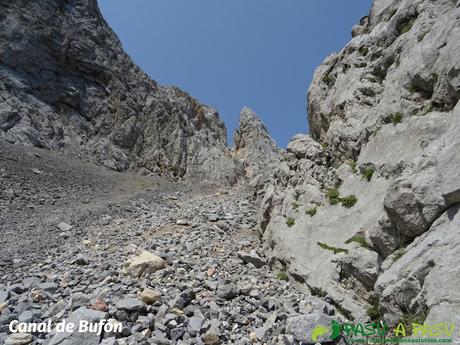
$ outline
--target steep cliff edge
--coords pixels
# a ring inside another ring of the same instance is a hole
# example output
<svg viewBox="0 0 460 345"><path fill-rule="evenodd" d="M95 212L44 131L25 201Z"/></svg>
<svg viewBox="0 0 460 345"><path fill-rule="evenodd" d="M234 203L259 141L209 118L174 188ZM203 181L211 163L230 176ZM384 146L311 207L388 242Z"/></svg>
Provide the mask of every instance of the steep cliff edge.
<svg viewBox="0 0 460 345"><path fill-rule="evenodd" d="M261 209L259 222L267 253L288 267L291 275L308 286L314 294L326 296L350 319L360 320L383 317L391 323L408 316L422 318L430 322L457 322L460 300L456 286L460 284L458 232L458 204L460 200L460 140L458 136L460 125L460 7L459 1L409 1L375 0L371 12L352 30L353 40L339 53L329 56L317 70L308 94L308 109L311 134L295 136L288 147L288 156L275 174L273 183L266 187Z"/></svg>
<svg viewBox="0 0 460 345"><path fill-rule="evenodd" d="M231 156L226 146L226 130L215 109L203 105L178 88L159 86L138 68L123 50L120 41L101 16L96 0L42 0L38 1L0 1L0 137L8 142L76 152L80 157L88 157L98 163L119 171L135 170L223 183L234 183L241 174L241 169Z"/></svg>

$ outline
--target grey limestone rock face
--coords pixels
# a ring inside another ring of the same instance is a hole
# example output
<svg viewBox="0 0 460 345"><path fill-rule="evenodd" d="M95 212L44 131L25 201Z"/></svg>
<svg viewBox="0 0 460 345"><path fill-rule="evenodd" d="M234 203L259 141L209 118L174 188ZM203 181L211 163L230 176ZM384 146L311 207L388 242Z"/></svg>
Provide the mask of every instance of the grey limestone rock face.
<svg viewBox="0 0 460 345"><path fill-rule="evenodd" d="M251 179L261 174L266 174L272 170L280 161L282 157L282 150L276 144L270 136L266 127L258 117L253 110L246 107L242 109L240 116L239 127L234 136L234 145L235 143L234 155L237 160L242 162L246 177Z"/></svg>
<svg viewBox="0 0 460 345"><path fill-rule="evenodd" d="M104 20L98 8L97 0L79 0L63 1L0 1L0 138L9 142L72 152L118 171L136 170L180 178L207 180L223 183L235 183L239 176L240 170L226 146L226 130L215 109L201 104L177 87L161 87L136 66L122 48L120 41ZM217 165L222 169L216 172L209 168Z"/></svg>
<svg viewBox="0 0 460 345"><path fill-rule="evenodd" d="M409 1L375 0L369 15L352 29L353 38L340 53L330 55L316 71L308 96L310 135L297 135L289 142L286 159L281 162L273 175L273 181L265 188L259 211L259 226L268 256L285 264L292 275L309 287L313 294L325 295L340 307L346 318L358 320L370 319L368 310L376 308L387 321L394 322L403 315L428 311L428 319L433 320L444 312L452 316L452 310L458 310L458 297L453 286L446 284L446 299L436 301L425 296L436 294L424 277L443 271L442 261L459 255L449 250L441 254L443 226L438 225L460 201L459 160L460 144L457 134L460 130L459 48L460 32L460 4L454 1ZM427 237L440 239L429 244L420 244ZM459 241L448 234L454 248ZM404 250L404 256L395 263L390 265Z"/></svg>
<svg viewBox="0 0 460 345"><path fill-rule="evenodd" d="M458 45L454 43L458 38L458 17L460 9L455 1L444 0L435 2L425 1L414 2L409 0L398 2L390 0L375 0L369 16L363 20L361 34L355 36L340 53L330 55L316 71L313 82L309 90L308 105L310 130L313 138L327 144L333 160L342 162L348 158L356 159L372 133L391 121L394 114L401 113L403 123L410 117L428 115L437 110L448 112L454 108L460 98L459 69L458 57L460 53Z"/></svg>
<svg viewBox="0 0 460 345"><path fill-rule="evenodd" d="M379 277L376 284L376 290L380 295L380 307L390 321L396 322L403 314L408 313L415 315L424 313L428 310L426 322L432 324L443 322L456 322L460 308L460 296L458 288L459 281L460 257L458 242L460 227L459 205L450 208L437 219L428 231L419 237L404 250L399 257L389 256L384 264L387 268Z"/></svg>

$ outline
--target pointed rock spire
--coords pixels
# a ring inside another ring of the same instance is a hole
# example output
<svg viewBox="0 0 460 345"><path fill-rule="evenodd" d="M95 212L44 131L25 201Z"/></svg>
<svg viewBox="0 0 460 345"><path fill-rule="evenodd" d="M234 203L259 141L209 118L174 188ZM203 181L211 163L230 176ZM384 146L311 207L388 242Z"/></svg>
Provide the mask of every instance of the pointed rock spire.
<svg viewBox="0 0 460 345"><path fill-rule="evenodd" d="M245 171L247 177L252 178L268 170L267 167L276 165L280 162L282 155L282 151L270 136L267 129L263 123L252 109L246 107L242 109L240 116L239 129L235 132L234 139L235 146L234 153L235 157L243 163Z"/></svg>

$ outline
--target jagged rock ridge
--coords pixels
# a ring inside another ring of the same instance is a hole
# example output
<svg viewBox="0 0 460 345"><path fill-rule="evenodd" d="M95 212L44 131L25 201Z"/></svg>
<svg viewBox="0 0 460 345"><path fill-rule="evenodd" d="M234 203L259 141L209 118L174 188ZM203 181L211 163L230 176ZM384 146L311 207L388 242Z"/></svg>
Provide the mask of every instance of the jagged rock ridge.
<svg viewBox="0 0 460 345"><path fill-rule="evenodd" d="M245 170L246 176L250 179L256 177L257 175L270 173L273 168L279 163L283 155L282 151L276 144L270 136L266 127L254 112L254 111L246 107L242 111L240 116L239 127L234 136L234 145L235 143L234 154L235 158L242 163Z"/></svg>
<svg viewBox="0 0 460 345"><path fill-rule="evenodd" d="M313 293L328 297L348 319L360 320L381 317L391 323L408 316L426 319L428 323L455 322L460 308L460 300L455 286L460 283L456 261L460 254L455 228L458 221L458 204L460 200L460 141L457 134L460 129L460 45L460 5L458 1L415 1L375 0L370 14L353 28L353 40L339 53L329 56L317 70L308 94L308 107L311 135L295 136L288 147L288 157L280 166L274 177L274 182L266 187L262 203L259 222L267 253L288 267L292 276L305 283Z"/></svg>
<svg viewBox="0 0 460 345"><path fill-rule="evenodd" d="M161 87L138 68L123 50L120 41L101 16L96 0L66 0L42 1L0 1L0 137L8 142L76 152L83 157L89 157L99 163L118 171L134 170L227 183L234 183L241 174L241 169L231 156L226 146L226 130L215 109L203 105L176 87Z"/></svg>

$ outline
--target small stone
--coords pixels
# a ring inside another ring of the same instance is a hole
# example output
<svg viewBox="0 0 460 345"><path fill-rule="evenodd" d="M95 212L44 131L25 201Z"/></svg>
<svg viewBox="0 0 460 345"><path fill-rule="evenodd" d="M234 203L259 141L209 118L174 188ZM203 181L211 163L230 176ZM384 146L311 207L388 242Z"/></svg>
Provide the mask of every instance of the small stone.
<svg viewBox="0 0 460 345"><path fill-rule="evenodd" d="M57 291L59 287L58 284L54 283L42 283L37 285L37 288L44 291L45 292L49 293L53 293Z"/></svg>
<svg viewBox="0 0 460 345"><path fill-rule="evenodd" d="M25 311L18 316L18 321L21 323L31 323L34 317L34 313L32 311L28 310L29 311Z"/></svg>
<svg viewBox="0 0 460 345"><path fill-rule="evenodd" d="M162 295L160 291L148 289L144 289L141 294L140 298L142 302L143 302L146 304L152 304L156 302L161 300L161 295Z"/></svg>
<svg viewBox="0 0 460 345"><path fill-rule="evenodd" d="M172 314L179 316L183 316L185 314L184 311L181 310L177 308L173 308L171 311Z"/></svg>
<svg viewBox="0 0 460 345"><path fill-rule="evenodd" d="M59 237L63 238L64 239L68 239L70 237L69 233L65 232L61 232L60 234L59 232Z"/></svg>
<svg viewBox="0 0 460 345"><path fill-rule="evenodd" d="M104 312L108 311L108 307L106 303L102 300L98 299L95 303L90 306L90 309Z"/></svg>
<svg viewBox="0 0 460 345"><path fill-rule="evenodd" d="M218 282L210 280L206 280L204 283L205 287L209 290L211 291L215 291L217 289L218 283Z"/></svg>
<svg viewBox="0 0 460 345"><path fill-rule="evenodd" d="M110 325L111 325L111 329L116 330L120 327L122 323L119 321L115 319L112 318L107 320L107 324ZM114 332L104 332L104 337L106 338L110 338L119 337L120 335L120 333Z"/></svg>
<svg viewBox="0 0 460 345"><path fill-rule="evenodd" d="M105 226L109 225L112 219L112 217L108 215L104 216L104 217L100 219L100 224L104 226Z"/></svg>
<svg viewBox="0 0 460 345"><path fill-rule="evenodd" d="M219 220L219 216L217 214L211 213L213 214L208 214L207 217L208 221L213 222L217 222Z"/></svg>
<svg viewBox="0 0 460 345"><path fill-rule="evenodd" d="M189 319L188 330L189 333L193 336L194 336L199 333L203 324L204 320L202 317L200 317L194 316Z"/></svg>
<svg viewBox="0 0 460 345"><path fill-rule="evenodd" d="M15 284L8 287L8 290L15 293L16 294L21 294L25 292L26 290L23 284Z"/></svg>
<svg viewBox="0 0 460 345"><path fill-rule="evenodd" d="M43 174L43 172L41 170L34 168L32 169L31 169L34 174L39 175Z"/></svg>
<svg viewBox="0 0 460 345"><path fill-rule="evenodd" d="M9 293L6 291L2 291L4 290L0 291L0 303L5 303L8 299Z"/></svg>
<svg viewBox="0 0 460 345"><path fill-rule="evenodd" d="M65 222L62 222L57 225L57 226L60 230L64 232L69 231L73 228L73 226Z"/></svg>
<svg viewBox="0 0 460 345"><path fill-rule="evenodd" d="M46 297L43 291L41 290L33 290L31 293L31 297L33 301L38 302L39 302L43 301Z"/></svg>
<svg viewBox="0 0 460 345"><path fill-rule="evenodd" d="M5 345L24 345L28 344L32 342L33 338L31 334L23 333L12 333L5 341Z"/></svg>
<svg viewBox="0 0 460 345"><path fill-rule="evenodd" d="M263 295L262 295L261 291L257 289L254 289L250 291L249 296L256 299L261 299Z"/></svg>
<svg viewBox="0 0 460 345"><path fill-rule="evenodd" d="M207 331L202 337L202 341L207 345L216 345L220 344L220 338L217 334L212 331Z"/></svg>
<svg viewBox="0 0 460 345"><path fill-rule="evenodd" d="M83 266L88 265L89 265L90 262L88 258L82 254L78 254L74 261L73 262L74 264Z"/></svg>
<svg viewBox="0 0 460 345"><path fill-rule="evenodd" d="M259 341L266 342L268 338L268 330L264 327L259 327L261 328L257 328L254 333Z"/></svg>
<svg viewBox="0 0 460 345"><path fill-rule="evenodd" d="M247 240L243 241L242 241L239 243L241 247L247 247L251 246L251 242L249 241L245 241Z"/></svg>
<svg viewBox="0 0 460 345"><path fill-rule="evenodd" d="M136 298L129 298L118 301L115 306L120 310L124 310L132 312L133 311L138 311L144 308L144 304L139 300Z"/></svg>
<svg viewBox="0 0 460 345"><path fill-rule="evenodd" d="M119 344L116 338L115 337L111 337L109 338L103 339L101 343L98 345L119 345Z"/></svg>
<svg viewBox="0 0 460 345"><path fill-rule="evenodd" d="M178 328L171 329L170 334L171 339L172 341L176 341L182 338L182 337L186 332L186 330L185 329L181 327L176 327Z"/></svg>
<svg viewBox="0 0 460 345"><path fill-rule="evenodd" d="M188 226L190 225L188 221L183 219L180 219L176 221L176 224L182 226Z"/></svg>
<svg viewBox="0 0 460 345"><path fill-rule="evenodd" d="M85 306L89 304L91 299L90 296L87 295L81 292L77 292L72 295L70 299L70 308L71 310L75 310L81 307Z"/></svg>
<svg viewBox="0 0 460 345"><path fill-rule="evenodd" d="M221 298L229 300L235 298L237 295L237 290L235 285L231 283L225 284L223 284L219 283L217 290L217 295Z"/></svg>
<svg viewBox="0 0 460 345"><path fill-rule="evenodd" d="M244 261L247 263L253 264L256 268L260 268L266 265L266 262L257 254L255 250L252 250L252 251L248 253L242 251L238 252L238 257L239 257Z"/></svg>
<svg viewBox="0 0 460 345"><path fill-rule="evenodd" d="M151 335L151 330L149 329L144 329L141 333L144 339L148 339Z"/></svg>
<svg viewBox="0 0 460 345"><path fill-rule="evenodd" d="M212 267L209 267L207 270L207 275L208 277L212 277L215 273L216 272L216 268Z"/></svg>

